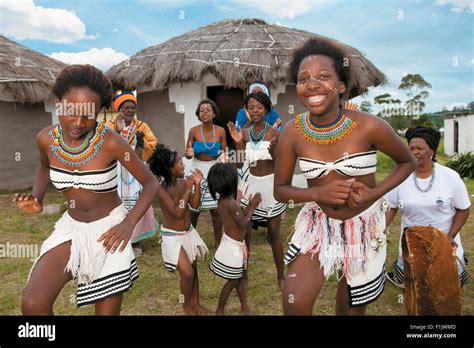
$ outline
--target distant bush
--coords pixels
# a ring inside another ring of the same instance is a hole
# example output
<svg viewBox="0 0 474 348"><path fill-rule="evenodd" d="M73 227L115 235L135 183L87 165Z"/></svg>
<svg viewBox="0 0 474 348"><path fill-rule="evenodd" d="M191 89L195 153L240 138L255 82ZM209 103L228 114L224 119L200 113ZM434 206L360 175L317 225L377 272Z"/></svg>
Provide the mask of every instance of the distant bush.
<svg viewBox="0 0 474 348"><path fill-rule="evenodd" d="M457 171L462 178L474 178L474 155L471 151L460 155L455 160L451 160L446 163L446 166L453 169L453 170Z"/></svg>

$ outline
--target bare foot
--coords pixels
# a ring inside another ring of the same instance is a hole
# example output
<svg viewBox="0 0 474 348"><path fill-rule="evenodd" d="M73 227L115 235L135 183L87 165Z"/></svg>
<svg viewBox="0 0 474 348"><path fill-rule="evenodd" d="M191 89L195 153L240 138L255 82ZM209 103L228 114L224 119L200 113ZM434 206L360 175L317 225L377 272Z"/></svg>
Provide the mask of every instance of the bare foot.
<svg viewBox="0 0 474 348"><path fill-rule="evenodd" d="M194 315L196 314L195 311L192 306L183 306L185 316L186 315Z"/></svg>
<svg viewBox="0 0 474 348"><path fill-rule="evenodd" d="M241 309L242 313L247 316L252 316L254 315L252 311L248 305L244 305L246 306L242 306Z"/></svg>
<svg viewBox="0 0 474 348"><path fill-rule="evenodd" d="M212 311L204 307L200 304L199 303L195 305L192 305L192 307L196 315L209 315L213 314Z"/></svg>
<svg viewBox="0 0 474 348"><path fill-rule="evenodd" d="M215 313L215 315L223 316L224 314L224 310L219 308L218 308Z"/></svg>

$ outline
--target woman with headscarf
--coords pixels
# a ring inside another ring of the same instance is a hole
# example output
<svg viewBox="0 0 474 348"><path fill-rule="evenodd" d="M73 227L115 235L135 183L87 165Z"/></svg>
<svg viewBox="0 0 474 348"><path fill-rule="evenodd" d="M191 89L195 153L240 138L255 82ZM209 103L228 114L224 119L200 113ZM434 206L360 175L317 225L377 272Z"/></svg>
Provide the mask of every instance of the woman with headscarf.
<svg viewBox="0 0 474 348"><path fill-rule="evenodd" d="M151 155L157 143L157 139L148 125L135 117L137 104L137 99L133 93L127 91L115 96L113 100L114 109L118 111L117 117L113 120L107 121L107 125L118 133L131 147L142 161L146 161ZM118 182L118 192L127 210L131 210L135 205L141 193L142 187L138 181L122 166L118 164L118 176L120 179ZM152 206L150 207L139 222L135 226L131 239L135 255L139 256L142 252L139 241L156 235L157 225Z"/></svg>
<svg viewBox="0 0 474 348"><path fill-rule="evenodd" d="M416 160L416 167L414 172L401 184L388 193L387 197L391 206L387 212L386 223L388 227L399 209L402 217L401 228L402 232L408 228L416 226L432 226L446 233L451 244L456 251L456 255L459 262L458 268L461 285L464 285L467 280L468 276L461 262L467 264L459 232L466 222L470 212L470 199L465 185L457 172L436 162L436 153L440 140L440 134L436 129L420 126L408 129L405 135L409 143L409 147ZM392 272L387 274L388 279L397 286L403 287L404 281L404 270L401 237L400 238L398 258L393 267Z"/></svg>
<svg viewBox="0 0 474 348"><path fill-rule="evenodd" d="M243 107L238 111L235 122L235 127L241 129L249 127L252 121L250 116L244 107ZM264 117L265 122L274 127L280 131L282 131L281 122L277 111L273 108L271 108ZM270 98L270 91L267 85L263 81L257 80L251 84L248 89L248 94L256 93L260 92L265 94Z"/></svg>

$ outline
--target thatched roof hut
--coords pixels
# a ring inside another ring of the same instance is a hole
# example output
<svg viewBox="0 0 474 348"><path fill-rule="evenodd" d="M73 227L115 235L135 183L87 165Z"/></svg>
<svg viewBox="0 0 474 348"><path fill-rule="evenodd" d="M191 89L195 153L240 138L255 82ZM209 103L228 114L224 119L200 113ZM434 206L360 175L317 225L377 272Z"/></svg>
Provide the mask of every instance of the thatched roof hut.
<svg viewBox="0 0 474 348"><path fill-rule="evenodd" d="M118 88L133 89L140 85L147 84L160 91L166 88L173 82L197 81L206 72L212 73L225 86L244 89L256 79L261 79L271 86L275 86L280 82L286 81L286 72L291 56L291 51L310 37L326 38L306 31L275 25L271 25L259 19L242 19L240 20L224 20L192 31L169 40L159 45L142 50L109 70L108 75ZM355 81L350 91L349 98L362 94L371 86L376 86L385 82L385 77L359 50L331 39L347 52Z"/></svg>
<svg viewBox="0 0 474 348"><path fill-rule="evenodd" d="M272 102L284 123L304 110L297 98L295 86L288 82L287 71L293 49L308 39L315 36L341 46L349 60L353 73L352 79L354 83L343 98L349 99L365 92L371 86L376 86L385 82L385 76L356 49L333 40L309 32L277 25L272 25L258 19L243 19L239 20L224 20L189 32L171 39L159 45L147 48L111 68L106 74L110 77L116 89L137 89L138 105L138 117L147 122L158 137L159 141L180 149L184 148L189 129L199 123L194 112L199 101L205 98L213 99L217 104L221 112L221 117L216 123L224 127L229 120L234 121L237 112L242 106L245 91L250 83L258 79L267 83L270 87Z"/></svg>
<svg viewBox="0 0 474 348"><path fill-rule="evenodd" d="M32 50L10 40L5 37L0 35L0 101L35 103L49 101L51 95L50 89L54 82L55 78L61 69L67 65L47 56Z"/></svg>
<svg viewBox="0 0 474 348"><path fill-rule="evenodd" d="M58 61L20 45L0 35L0 121L2 125L0 129L0 161L2 165L2 171L0 171L0 189L17 189L32 185L39 162L38 152L36 144L36 135L43 128L52 124L56 120L53 116L54 106L50 90L59 71L67 65Z"/></svg>

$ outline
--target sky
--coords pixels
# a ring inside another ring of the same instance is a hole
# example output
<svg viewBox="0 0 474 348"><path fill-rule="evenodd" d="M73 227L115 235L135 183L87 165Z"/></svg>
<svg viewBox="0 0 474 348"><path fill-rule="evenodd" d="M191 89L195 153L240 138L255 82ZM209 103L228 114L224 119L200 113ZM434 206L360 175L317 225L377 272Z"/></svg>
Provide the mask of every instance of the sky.
<svg viewBox="0 0 474 348"><path fill-rule="evenodd" d="M0 0L0 34L32 49L67 63L90 63L106 71L112 66L141 50L203 26L225 19L260 18L271 24L276 24L307 31L333 38L358 49L388 77L387 85L369 89L368 93L355 99L359 103L364 100L372 101L375 96L386 93L403 101L407 100L406 94L398 89L402 77L407 74L421 74L432 86L424 111L433 112L474 101L474 0L336 0L330 1L308 0L231 0L227 1L209 0L179 0L173 1L151 0Z"/></svg>

